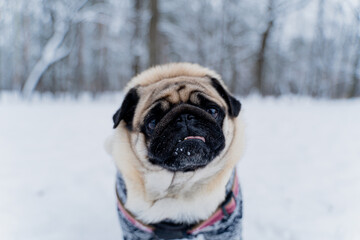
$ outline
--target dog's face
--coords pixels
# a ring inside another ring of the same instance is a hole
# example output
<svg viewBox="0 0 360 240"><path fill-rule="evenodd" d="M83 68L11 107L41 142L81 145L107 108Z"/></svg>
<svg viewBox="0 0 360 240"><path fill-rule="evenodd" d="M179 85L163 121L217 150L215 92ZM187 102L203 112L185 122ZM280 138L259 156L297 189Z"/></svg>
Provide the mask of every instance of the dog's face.
<svg viewBox="0 0 360 240"><path fill-rule="evenodd" d="M225 138L221 127L225 116L224 111L218 104L207 99L205 94L196 93L193 97L194 101L193 103L190 98L187 102L171 104L164 99L165 103L156 103L145 118L142 130L145 135L148 142L148 146L149 160L153 163L172 171L190 171L205 166L218 155L225 145Z"/></svg>
<svg viewBox="0 0 360 240"><path fill-rule="evenodd" d="M122 127L132 136L131 144L142 164L149 167L156 166L174 172L183 172L192 171L205 167L224 151L226 145L233 137L229 125L240 112L241 105L224 87L218 75L206 69L195 74L176 74L167 69L168 73L155 77L151 74L142 74L133 80L120 108L113 117L114 128ZM125 122L119 126L122 121Z"/></svg>

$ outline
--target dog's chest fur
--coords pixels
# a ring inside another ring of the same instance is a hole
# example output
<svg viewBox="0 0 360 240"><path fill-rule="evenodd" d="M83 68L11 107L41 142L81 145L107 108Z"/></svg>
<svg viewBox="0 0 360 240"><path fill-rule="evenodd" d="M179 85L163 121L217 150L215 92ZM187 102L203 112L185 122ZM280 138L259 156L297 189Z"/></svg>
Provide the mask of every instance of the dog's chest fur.
<svg viewBox="0 0 360 240"><path fill-rule="evenodd" d="M197 175L192 172L184 173L156 172L150 172L143 175L147 197L142 200L133 203L129 202L125 204L129 210L133 210L138 217L146 222L156 221L160 221L166 219L176 219L180 222L192 222L207 219L213 212L224 198L225 192L225 186L226 182L221 186L216 188L205 196L202 192L202 190L207 183L206 179L199 183L198 179L203 177Z"/></svg>

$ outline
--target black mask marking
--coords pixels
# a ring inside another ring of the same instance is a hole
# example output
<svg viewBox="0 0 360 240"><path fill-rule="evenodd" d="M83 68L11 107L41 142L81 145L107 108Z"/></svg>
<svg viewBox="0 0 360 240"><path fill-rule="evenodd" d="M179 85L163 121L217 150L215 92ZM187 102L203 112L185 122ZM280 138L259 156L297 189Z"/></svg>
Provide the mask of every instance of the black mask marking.
<svg viewBox="0 0 360 240"><path fill-rule="evenodd" d="M149 158L152 163L159 165L171 171L192 171L205 166L217 156L225 146L225 138L222 131L222 122L224 117L223 110L220 116L220 120L213 118L206 110L194 105L184 103L174 107L164 115L158 123L150 136L148 136L149 144ZM200 139L204 138L205 142ZM190 135L192 138L188 138ZM195 136L199 138L193 138Z"/></svg>

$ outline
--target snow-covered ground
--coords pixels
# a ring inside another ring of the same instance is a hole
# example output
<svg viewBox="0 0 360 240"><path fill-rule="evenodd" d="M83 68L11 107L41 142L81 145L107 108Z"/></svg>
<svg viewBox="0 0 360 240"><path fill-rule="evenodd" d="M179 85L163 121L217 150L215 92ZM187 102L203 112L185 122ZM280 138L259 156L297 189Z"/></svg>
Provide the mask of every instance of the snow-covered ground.
<svg viewBox="0 0 360 240"><path fill-rule="evenodd" d="M244 196L244 240L360 240L360 99L335 101L313 100L306 98L282 98L278 99L251 97L243 100L242 114L247 124L247 145L245 154L238 168ZM9 240L79 240L120 239L121 234L115 210L114 181L115 170L112 162L103 149L103 142L112 131L111 116L120 104L121 97L107 97L100 100L54 100L45 97L29 103L4 96L0 100L0 239Z"/></svg>

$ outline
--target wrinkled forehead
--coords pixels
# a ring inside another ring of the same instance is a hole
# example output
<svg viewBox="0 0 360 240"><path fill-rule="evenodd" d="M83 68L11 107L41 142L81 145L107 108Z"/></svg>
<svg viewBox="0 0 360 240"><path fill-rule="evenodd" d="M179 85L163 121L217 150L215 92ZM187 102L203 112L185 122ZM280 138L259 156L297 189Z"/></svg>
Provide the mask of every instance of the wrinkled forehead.
<svg viewBox="0 0 360 240"><path fill-rule="evenodd" d="M134 118L135 122L141 121L146 115L153 105L158 103L162 103L165 108L171 104L175 104L191 102L191 103L195 104L199 103L199 95L205 96L209 100L216 103L222 108L226 109L226 105L225 101L221 98L217 91L212 86L210 79L207 77L194 77L183 76L179 77L171 78L161 80L155 83L147 85L140 85L138 90L140 94L141 98L137 107Z"/></svg>

